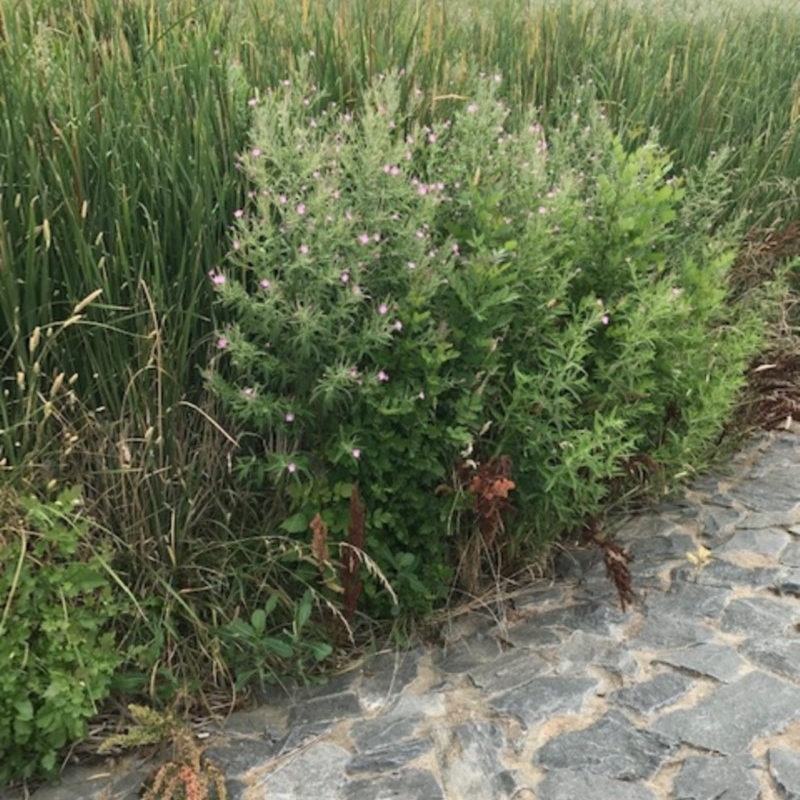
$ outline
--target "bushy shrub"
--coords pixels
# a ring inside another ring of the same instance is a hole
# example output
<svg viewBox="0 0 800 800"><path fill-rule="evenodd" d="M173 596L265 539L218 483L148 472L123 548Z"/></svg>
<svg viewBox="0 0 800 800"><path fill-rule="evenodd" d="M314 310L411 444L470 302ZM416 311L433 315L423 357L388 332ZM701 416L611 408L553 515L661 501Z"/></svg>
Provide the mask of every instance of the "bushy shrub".
<svg viewBox="0 0 800 800"><path fill-rule="evenodd" d="M544 130L532 109L511 130L508 108L497 99L496 78L476 78L471 96L449 101L454 113L425 127L416 120L421 92L397 76L377 81L357 118L325 103L312 86L286 83L260 98L250 149L241 159L252 184L247 207L237 211L230 259L210 275L230 324L220 330L209 381L250 445L238 464L238 476L256 486L269 486L285 511L284 530L302 535L318 511L332 536L346 536L350 490L357 482L367 510L367 550L396 587L402 608L422 613L447 595L456 567L473 581L487 549L511 555L572 529L642 477L642 464L665 481L690 468L717 434L741 383L743 366L758 341L758 324L725 305L724 279L731 257L720 242L689 241L676 221L685 190L671 175L669 160L653 140L629 153L610 129L590 90L578 88L562 106L560 129ZM386 612L376 587L366 585L372 613Z"/></svg>
<svg viewBox="0 0 800 800"><path fill-rule="evenodd" d="M12 492L3 492L0 522L0 785L33 777L54 777L58 771L59 750L86 735L88 718L97 713L97 704L108 695L112 674L122 660L109 629L120 605L113 599L103 554L87 549L88 522L77 514L78 491L72 490L47 503L31 498L17 498Z"/></svg>

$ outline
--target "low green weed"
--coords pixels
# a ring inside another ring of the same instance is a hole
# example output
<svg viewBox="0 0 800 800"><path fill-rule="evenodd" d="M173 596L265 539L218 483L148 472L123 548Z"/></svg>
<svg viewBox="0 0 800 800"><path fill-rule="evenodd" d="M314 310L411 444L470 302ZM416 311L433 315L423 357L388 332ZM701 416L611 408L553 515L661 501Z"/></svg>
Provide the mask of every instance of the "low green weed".
<svg viewBox="0 0 800 800"><path fill-rule="evenodd" d="M0 784L36 777L54 778L58 772L60 750L86 735L87 724L109 692L112 676L124 657L116 648L112 626L122 607L112 594L106 554L89 546L89 522L79 514L79 490L67 490L49 503L3 491L0 521Z"/></svg>

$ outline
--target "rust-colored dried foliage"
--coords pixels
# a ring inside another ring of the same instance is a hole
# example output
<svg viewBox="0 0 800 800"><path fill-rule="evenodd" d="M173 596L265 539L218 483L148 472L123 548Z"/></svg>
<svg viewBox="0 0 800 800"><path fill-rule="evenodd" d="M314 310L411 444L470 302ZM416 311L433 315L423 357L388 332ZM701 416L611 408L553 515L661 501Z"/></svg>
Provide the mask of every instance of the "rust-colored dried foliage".
<svg viewBox="0 0 800 800"><path fill-rule="evenodd" d="M635 558L622 546L609 537L603 534L600 518L593 518L584 529L583 539L601 550L607 575L614 585L618 593L622 610L625 611L628 604L632 604L635 599L629 565Z"/></svg>
<svg viewBox="0 0 800 800"><path fill-rule="evenodd" d="M344 549L340 574L344 591L343 604L343 614L348 623L353 618L362 589L362 585L359 572L360 561L357 553L365 548L365 531L366 509L360 499L357 482L352 488L350 499L348 531L348 547Z"/></svg>
<svg viewBox="0 0 800 800"><path fill-rule="evenodd" d="M325 569L329 562L329 552L327 542L328 529L321 516L318 512L309 524L312 531L312 540L311 544L312 554L319 570L324 574Z"/></svg>
<svg viewBox="0 0 800 800"><path fill-rule="evenodd" d="M215 765L202 758L202 751L195 743L191 734L176 733L174 744L176 751L176 758L161 765L154 773L151 785L142 796L142 800L218 800L226 800L227 794L224 775Z"/></svg>
<svg viewBox="0 0 800 800"><path fill-rule="evenodd" d="M499 534L505 531L503 515L512 508L508 494L517 486L510 478L512 467L512 461L508 456L502 455L493 458L483 464L465 463L460 466L458 473L458 480L462 489L473 495L472 508L477 517L477 525L487 548L491 548L496 542Z"/></svg>
<svg viewBox="0 0 800 800"><path fill-rule="evenodd" d="M755 228L748 233L739 249L729 277L729 285L734 296L740 296L772 279L779 264L789 258L796 258L800 256L800 220L796 220L780 230Z"/></svg>
<svg viewBox="0 0 800 800"><path fill-rule="evenodd" d="M750 429L759 428L768 430L787 426L794 420L800 419L800 355L797 351L796 340L800 303L796 297L798 286L793 284L792 290L779 309L782 319L773 335L773 342L767 351L754 360L747 373L747 389L737 415L730 428ZM780 229L754 229L748 234L740 248L730 276L730 284L734 296L741 296L773 279L778 268L789 259L800 258L800 219Z"/></svg>

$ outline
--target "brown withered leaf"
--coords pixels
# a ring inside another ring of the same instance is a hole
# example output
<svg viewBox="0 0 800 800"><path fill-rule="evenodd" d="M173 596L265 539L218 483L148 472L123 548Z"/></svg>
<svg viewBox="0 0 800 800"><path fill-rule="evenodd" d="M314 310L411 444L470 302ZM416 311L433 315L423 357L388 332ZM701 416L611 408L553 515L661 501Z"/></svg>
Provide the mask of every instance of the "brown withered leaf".
<svg viewBox="0 0 800 800"><path fill-rule="evenodd" d="M320 514L321 513L317 513L309 525L312 531L312 540L311 545L312 553L319 569L323 571L325 567L329 562L329 552L327 544L327 538L328 530Z"/></svg>

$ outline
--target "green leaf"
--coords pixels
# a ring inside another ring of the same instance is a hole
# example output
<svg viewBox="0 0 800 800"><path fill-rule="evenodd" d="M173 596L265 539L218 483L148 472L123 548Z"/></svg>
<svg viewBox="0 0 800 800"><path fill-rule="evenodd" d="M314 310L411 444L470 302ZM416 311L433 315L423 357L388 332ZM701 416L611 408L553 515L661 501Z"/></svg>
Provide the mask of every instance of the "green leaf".
<svg viewBox="0 0 800 800"><path fill-rule="evenodd" d="M271 615L277 606L279 597L278 599L278 594L274 594L269 597L264 606L264 611L267 617Z"/></svg>
<svg viewBox="0 0 800 800"><path fill-rule="evenodd" d="M333 648L330 644L323 642L310 642L305 644L316 661L320 662L329 657L333 652Z"/></svg>
<svg viewBox="0 0 800 800"><path fill-rule="evenodd" d="M304 513L300 512L285 519L280 525L281 529L289 533L300 533L308 530L310 521Z"/></svg>
<svg viewBox="0 0 800 800"><path fill-rule="evenodd" d="M285 640L273 637L266 637L261 641L265 650L279 657L288 659L293 657L294 653L294 649L292 645Z"/></svg>
<svg viewBox="0 0 800 800"><path fill-rule="evenodd" d="M255 632L259 636L263 634L266 628L266 623L267 615L265 609L257 609L252 612L250 620L251 625Z"/></svg>
<svg viewBox="0 0 800 800"><path fill-rule="evenodd" d="M295 633L297 636L302 629L303 629L310 618L313 607L313 599L311 594L308 590L303 596L297 608L295 620Z"/></svg>
<svg viewBox="0 0 800 800"><path fill-rule="evenodd" d="M14 703L14 707L17 712L16 719L23 721L28 721L34 719L34 711L33 706L30 700L26 698L26 699L19 700Z"/></svg>

